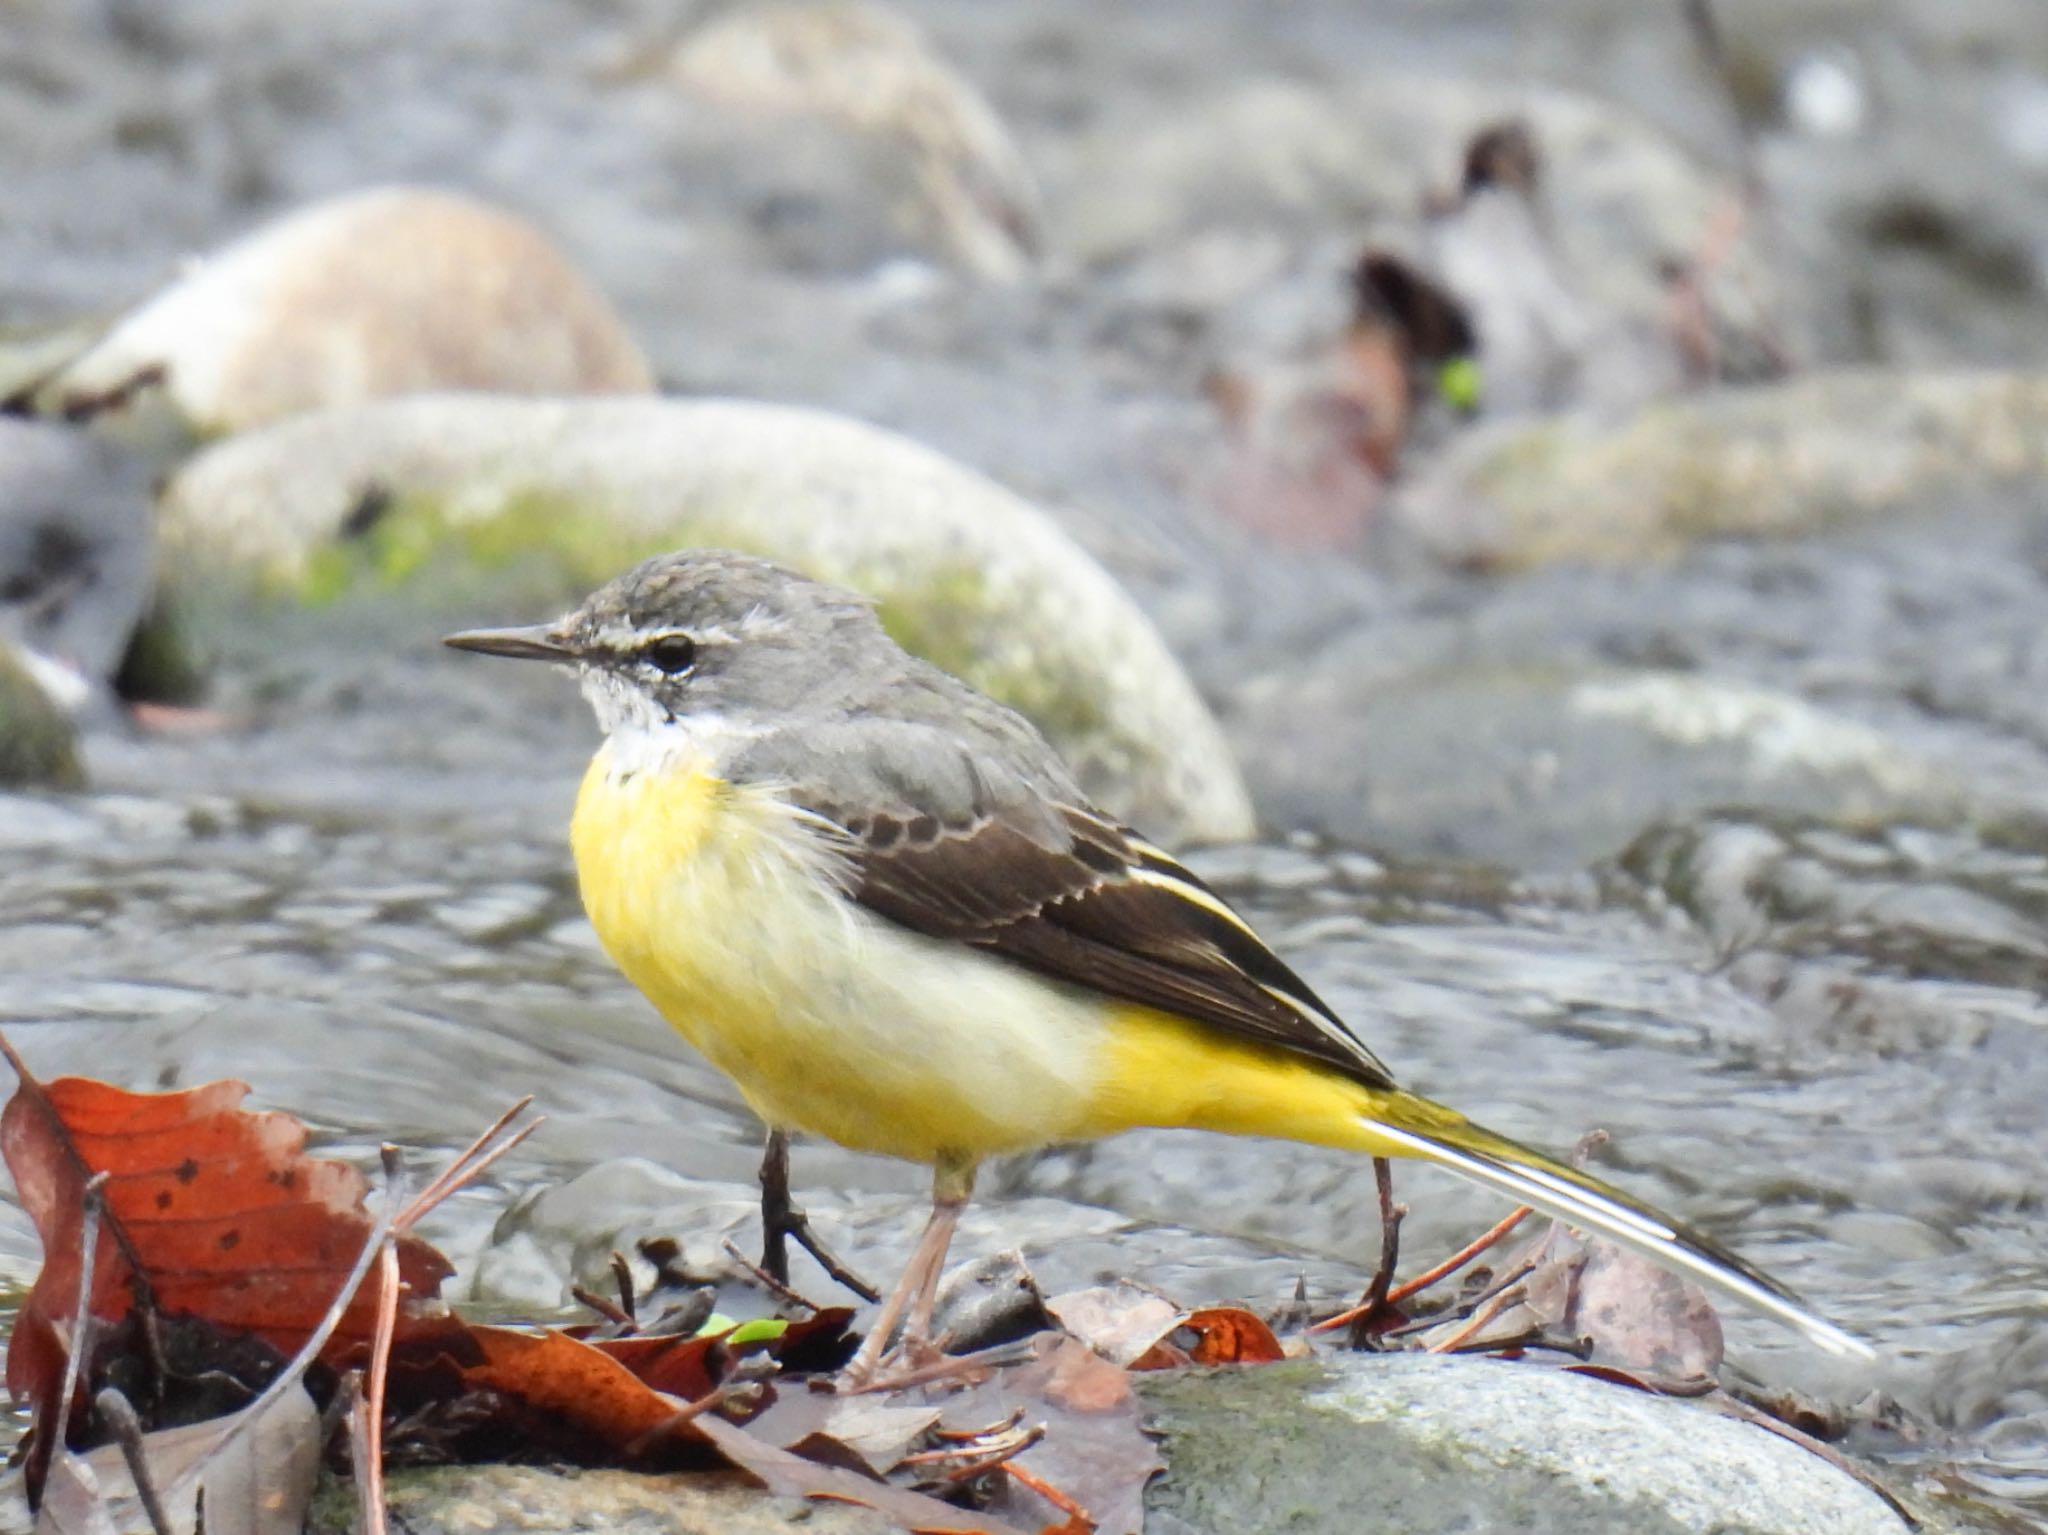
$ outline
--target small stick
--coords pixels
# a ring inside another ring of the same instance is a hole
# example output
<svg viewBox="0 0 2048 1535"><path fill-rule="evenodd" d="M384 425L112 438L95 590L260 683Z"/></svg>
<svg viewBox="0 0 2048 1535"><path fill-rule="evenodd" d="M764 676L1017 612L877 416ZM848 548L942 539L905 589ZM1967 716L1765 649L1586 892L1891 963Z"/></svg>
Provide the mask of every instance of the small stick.
<svg viewBox="0 0 2048 1535"><path fill-rule="evenodd" d="M632 1328L635 1324L635 1319L631 1313L613 1301L579 1284L572 1284L569 1291L573 1299L602 1316L609 1322L625 1328Z"/></svg>
<svg viewBox="0 0 2048 1535"><path fill-rule="evenodd" d="M1035 1493L1061 1512L1069 1515L1069 1524L1078 1521L1093 1530L1097 1522L1089 1512L1070 1497L1019 1465L1014 1461L1004 1463L1002 1469L1022 1486Z"/></svg>
<svg viewBox="0 0 2048 1535"><path fill-rule="evenodd" d="M1468 1315L1477 1307L1485 1304L1509 1285L1525 1278L1539 1267L1539 1258L1533 1255L1525 1258L1498 1276L1479 1298L1461 1310L1452 1312L1449 1316L1438 1315L1419 1318L1388 1330L1387 1337L1404 1337L1443 1325L1453 1317Z"/></svg>
<svg viewBox="0 0 2048 1535"><path fill-rule="evenodd" d="M782 1129L769 1130L759 1176L762 1190L763 1250L760 1268L786 1286L789 1278L787 1239L793 1237L820 1265L833 1280L872 1304L880 1302L880 1293L842 1264L815 1234L806 1212L794 1205L790 1192L789 1169L789 1137Z"/></svg>
<svg viewBox="0 0 2048 1535"><path fill-rule="evenodd" d="M100 1392L94 1402L101 1420L113 1435L128 1469L138 1497L155 1535L173 1535L173 1529L147 1461L143 1428L132 1406L121 1392L111 1387Z"/></svg>
<svg viewBox="0 0 2048 1535"><path fill-rule="evenodd" d="M741 1388L754 1386L754 1381L728 1381L717 1386L704 1396L688 1403L629 1442L622 1453L625 1459L633 1459L643 1454L668 1435L723 1404Z"/></svg>
<svg viewBox="0 0 2048 1535"><path fill-rule="evenodd" d="M940 1480L946 1483L957 1483L1002 1466L1045 1438L1047 1425L1041 1423L1033 1425L982 1455L940 1475ZM930 1464L959 1455L959 1450L933 1450L904 1457L902 1465Z"/></svg>
<svg viewBox="0 0 2048 1535"><path fill-rule="evenodd" d="M1510 1233L1533 1212L1531 1207L1520 1206L1482 1235L1434 1267L1392 1288L1385 1297L1387 1304L1396 1305L1463 1268ZM1314 1333L1330 1331L1351 1323L1366 1312L1367 1307L1359 1306L1314 1324L1307 1331Z"/></svg>
<svg viewBox="0 0 2048 1535"><path fill-rule="evenodd" d="M1025 1338L966 1355L950 1356L884 1378L880 1378L841 1394L851 1395L896 1390L940 1380L981 1368L998 1368L1015 1363L1021 1363L1035 1352L1034 1339Z"/></svg>
<svg viewBox="0 0 2048 1535"><path fill-rule="evenodd" d="M378 1465L377 1453L372 1444L371 1421L367 1397L359 1393L354 1400L349 1416L351 1460L358 1503L357 1535L385 1535L386 1526L384 1505L381 1494L381 1466L378 1470L374 1497L371 1467Z"/></svg>
<svg viewBox="0 0 2048 1535"><path fill-rule="evenodd" d="M978 1430L951 1430L936 1428L932 1431L935 1438L948 1443L968 1443L1007 1432L1020 1424L1026 1411L1021 1405L1002 1420Z"/></svg>
<svg viewBox="0 0 2048 1535"><path fill-rule="evenodd" d="M805 1298L763 1265L758 1265L747 1258L729 1237L721 1240L721 1248L729 1258L778 1299L786 1303L793 1304L815 1313L822 1308Z"/></svg>
<svg viewBox="0 0 2048 1535"><path fill-rule="evenodd" d="M83 1194L80 1239L82 1258L80 1282L63 1377L54 1436L57 1445L61 1445L68 1435L68 1425L84 1362L89 1355L95 1320L90 1309L96 1274L101 1214L104 1208L104 1188L110 1174L102 1170L88 1181Z"/></svg>
<svg viewBox="0 0 2048 1535"><path fill-rule="evenodd" d="M1519 1206L1489 1230L1441 1263L1395 1288L1388 1296L1390 1303L1397 1303L1414 1295L1463 1268L1488 1249L1502 1240L1533 1212L1532 1206Z"/></svg>
<svg viewBox="0 0 2048 1535"><path fill-rule="evenodd" d="M1477 1310L1466 1324L1449 1337L1429 1346L1426 1351L1437 1354L1454 1352L1468 1342L1488 1324L1526 1296L1526 1286L1518 1283L1497 1292Z"/></svg>
<svg viewBox="0 0 2048 1535"><path fill-rule="evenodd" d="M610 1267L618 1293L618 1306L629 1320L637 1320L637 1301L635 1284L629 1260L620 1252L614 1249L610 1255Z"/></svg>
<svg viewBox="0 0 2048 1535"><path fill-rule="evenodd" d="M1398 1261L1400 1224L1408 1211L1393 1201L1392 1164L1385 1157L1374 1157L1374 1168L1381 1222L1381 1241L1379 1261L1350 1325L1347 1341L1354 1348L1365 1348L1371 1340L1371 1325L1386 1304Z"/></svg>
<svg viewBox="0 0 2048 1535"><path fill-rule="evenodd" d="M429 1211L459 1189L476 1179L546 1123L544 1116L533 1121L508 1139L495 1146L489 1145L516 1116L523 1112L533 1101L530 1095L516 1102L443 1169L399 1216L394 1224L401 1231L409 1230Z"/></svg>
<svg viewBox="0 0 2048 1535"><path fill-rule="evenodd" d="M364 1397L364 1447L368 1462L362 1473L363 1507L365 1535L382 1535L385 1524L385 1492L382 1461L382 1425L391 1352L395 1333L401 1281L396 1242L386 1241L379 1252L376 1322L368 1364ZM399 1148L388 1143L380 1148L388 1185L395 1188L403 1177ZM452 1192L460 1183L444 1174L445 1192ZM416 1199L408 1209L422 1209L422 1202ZM479 1172L485 1162L471 1163Z"/></svg>

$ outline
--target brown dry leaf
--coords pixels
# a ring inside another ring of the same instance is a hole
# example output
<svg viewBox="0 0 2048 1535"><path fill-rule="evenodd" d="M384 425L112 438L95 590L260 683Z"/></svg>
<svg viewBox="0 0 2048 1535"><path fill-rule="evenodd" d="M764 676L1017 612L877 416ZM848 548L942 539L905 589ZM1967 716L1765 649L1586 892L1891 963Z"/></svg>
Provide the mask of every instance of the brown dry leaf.
<svg viewBox="0 0 2048 1535"><path fill-rule="evenodd" d="M350 1272L375 1222L363 1206L367 1180L347 1164L305 1156L306 1128L287 1114L242 1109L248 1085L230 1079L175 1093L138 1094L84 1078L39 1084L1 1038L21 1082L0 1117L0 1149L44 1246L44 1265L18 1318L7 1356L7 1384L15 1398L33 1403L38 1432L27 1480L38 1493L48 1453L66 1437L71 1411L60 1403L70 1320L82 1278L81 1230L88 1182L104 1171L104 1220L90 1284L90 1311L104 1323L116 1323L143 1301L157 1314L194 1316L229 1333L254 1335L289 1355L315 1330ZM432 1246L411 1237L398 1239L401 1273L410 1293L400 1322L441 1312L434 1296L452 1268ZM364 1294L351 1303L329 1346L328 1358L342 1357L366 1343L373 1326L373 1299Z"/></svg>
<svg viewBox="0 0 2048 1535"><path fill-rule="evenodd" d="M209 1535L298 1535L320 1475L320 1416L305 1390L293 1388L274 1400L216 1420L148 1433L141 1441L150 1480L162 1497L173 1531L189 1535L201 1528ZM59 1450L52 1463L35 1525L37 1535L110 1535L114 1531L149 1529L143 1508L121 1448L109 1443L80 1456ZM189 1474L196 1477L180 1494L173 1485Z"/></svg>
<svg viewBox="0 0 2048 1535"><path fill-rule="evenodd" d="M702 1433L726 1458L776 1495L843 1501L873 1508L915 1535L1028 1535L1024 1530L991 1515L959 1509L923 1494L869 1479L854 1471L820 1464L783 1450L710 1413L699 1420Z"/></svg>
<svg viewBox="0 0 2048 1535"><path fill-rule="evenodd" d="M1565 1324L1571 1333L1591 1341L1586 1363L1621 1370L1650 1381L1659 1390L1689 1394L1713 1385L1723 1359L1723 1338L1718 1316L1702 1288L1628 1250L1599 1238L1586 1240L1572 1307Z"/></svg>
<svg viewBox="0 0 2048 1535"><path fill-rule="evenodd" d="M1069 1292L1046 1301L1046 1309L1067 1332L1113 1363L1127 1365L1148 1351L1179 1322L1184 1313L1178 1304L1156 1292L1124 1280L1112 1284Z"/></svg>

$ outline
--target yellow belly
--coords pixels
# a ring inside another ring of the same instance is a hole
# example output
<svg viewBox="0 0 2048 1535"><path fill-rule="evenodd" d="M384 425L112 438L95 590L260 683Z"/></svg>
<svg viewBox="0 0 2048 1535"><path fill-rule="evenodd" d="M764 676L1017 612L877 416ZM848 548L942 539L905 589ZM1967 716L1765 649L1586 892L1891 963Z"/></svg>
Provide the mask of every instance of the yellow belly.
<svg viewBox="0 0 2048 1535"><path fill-rule="evenodd" d="M977 1157L1040 1145L1070 1136L1100 1074L1101 1026L1092 1006L1012 967L903 930L863 910L829 883L837 854L780 799L764 790L729 785L686 765L622 776L611 769L608 749L593 762L580 795L571 835L585 904L606 952L682 1035L735 1083L763 1119L823 1135L851 1147L928 1162L949 1154Z"/></svg>
<svg viewBox="0 0 2048 1535"><path fill-rule="evenodd" d="M776 795L727 783L685 764L621 774L605 749L590 766L579 799L571 835L585 905L607 954L683 1036L735 1083L762 1118L869 1151L933 1163L943 1156L979 1158L1151 1125L1282 1136L1361 1148L1369 1090L1298 1055L1257 1045L1187 1019L1110 1001L960 945L908 932L856 905L830 883L837 854Z"/></svg>

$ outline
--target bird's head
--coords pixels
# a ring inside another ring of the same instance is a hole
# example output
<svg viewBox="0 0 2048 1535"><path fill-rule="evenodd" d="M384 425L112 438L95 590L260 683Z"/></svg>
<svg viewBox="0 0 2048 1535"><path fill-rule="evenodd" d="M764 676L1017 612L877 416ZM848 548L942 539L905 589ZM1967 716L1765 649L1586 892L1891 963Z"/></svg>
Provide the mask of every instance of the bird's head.
<svg viewBox="0 0 2048 1535"><path fill-rule="evenodd" d="M596 591L575 609L555 622L516 628L470 630L445 637L446 645L480 653L574 666L605 732L674 726L746 734L768 728L794 712L823 708L849 696L895 652L867 599L762 559L723 551L692 551L650 559Z"/></svg>

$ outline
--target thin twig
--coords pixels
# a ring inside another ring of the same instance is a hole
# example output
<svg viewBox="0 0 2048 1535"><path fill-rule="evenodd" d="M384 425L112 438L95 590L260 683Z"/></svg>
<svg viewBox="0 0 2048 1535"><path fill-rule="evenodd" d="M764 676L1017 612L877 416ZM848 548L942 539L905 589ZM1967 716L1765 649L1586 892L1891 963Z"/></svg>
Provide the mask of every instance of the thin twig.
<svg viewBox="0 0 2048 1535"><path fill-rule="evenodd" d="M1482 1306L1507 1287L1525 1278L1539 1267L1539 1257L1532 1255L1519 1261L1496 1278L1491 1286L1475 1301L1448 1316L1439 1314L1423 1317L1390 1329L1384 1336L1395 1338L1401 1338L1440 1327L1459 1316L1469 1316L1477 1307Z"/></svg>
<svg viewBox="0 0 2048 1535"><path fill-rule="evenodd" d="M364 1452L368 1460L360 1475L365 1535L383 1535L385 1523L382 1428L391 1351L395 1332L401 1280L396 1242L386 1241L380 1252L376 1320L366 1374L364 1397ZM404 1176L398 1147L388 1144L380 1148L388 1186L397 1188ZM469 1162L476 1149L474 1145L449 1171L466 1162L478 1172L486 1164L482 1161ZM445 1174L440 1181L445 1192L453 1192L464 1180ZM505 1122L502 1118L486 1135L495 1133ZM408 1210L422 1208L421 1201L415 1200Z"/></svg>
<svg viewBox="0 0 2048 1535"><path fill-rule="evenodd" d="M133 1407L119 1390L110 1387L101 1391L95 1399L95 1407L102 1422L112 1434L130 1473L131 1481L155 1535L173 1535L173 1528L148 1463L143 1429Z"/></svg>
<svg viewBox="0 0 2048 1535"><path fill-rule="evenodd" d="M104 1204L104 1190L109 1174L103 1170L88 1181L83 1194L80 1239L82 1258L80 1281L54 1429L57 1446L68 1437L68 1425L80 1378L90 1352L94 1323L91 1304L97 1265L99 1232Z"/></svg>
<svg viewBox="0 0 2048 1535"><path fill-rule="evenodd" d="M1004 1463L1002 1469L1022 1486L1037 1494L1059 1511L1069 1516L1069 1522L1078 1521L1092 1529L1098 1523L1087 1510L1069 1496L1020 1466L1014 1460Z"/></svg>
<svg viewBox="0 0 2048 1535"><path fill-rule="evenodd" d="M1526 1287L1518 1283L1497 1292L1473 1314L1468 1322L1447 1338L1428 1346L1426 1351L1432 1353L1450 1353L1458 1350L1511 1306L1526 1298Z"/></svg>
<svg viewBox="0 0 2048 1535"><path fill-rule="evenodd" d="M637 1458L676 1430L724 1404L743 1387L752 1388L757 1381L725 1381L704 1396L689 1402L630 1441L621 1453L628 1460Z"/></svg>
<svg viewBox="0 0 2048 1535"><path fill-rule="evenodd" d="M610 1267L618 1293L618 1306L629 1321L637 1320L637 1300L635 1284L629 1260L616 1249L610 1253Z"/></svg>
<svg viewBox="0 0 2048 1535"><path fill-rule="evenodd" d="M949 1484L964 1481L1004 1465L1045 1438L1047 1430L1045 1424L1039 1423L1016 1433L984 1454L940 1474L939 1481ZM905 1457L901 1463L905 1465L934 1462L947 1457L957 1455L959 1451L931 1451Z"/></svg>
<svg viewBox="0 0 2048 1535"><path fill-rule="evenodd" d="M1433 1267L1390 1289L1385 1296L1386 1305L1397 1305L1463 1268L1510 1233L1533 1212L1529 1206L1519 1206L1505 1218L1466 1246ZM1363 1304L1312 1325L1307 1330L1312 1333L1328 1332L1352 1323L1369 1312L1369 1307ZM1424 1325L1433 1325L1441 1318L1432 1318Z"/></svg>
<svg viewBox="0 0 2048 1535"><path fill-rule="evenodd" d="M1348 1331L1348 1342L1354 1348L1365 1348L1371 1341L1373 1323L1386 1305L1399 1255L1399 1230L1407 1208L1394 1203L1391 1162L1383 1157L1374 1157L1374 1169L1381 1223L1381 1243L1379 1260Z"/></svg>
<svg viewBox="0 0 2048 1535"><path fill-rule="evenodd" d="M757 1265L747 1258L730 1238L723 1238L720 1246L728 1258L738 1265L779 1300L796 1305L815 1313L821 1308L801 1295L762 1265Z"/></svg>
<svg viewBox="0 0 2048 1535"><path fill-rule="evenodd" d="M1530 1206L1520 1206L1478 1238L1431 1269L1406 1281L1389 1293L1388 1301L1396 1304L1409 1298L1461 1269L1510 1234L1525 1219L1534 1212Z"/></svg>
<svg viewBox="0 0 2048 1535"><path fill-rule="evenodd" d="M632 1314L610 1299L579 1284L571 1284L570 1293L574 1300L597 1313L607 1321L623 1328L632 1329L636 1324Z"/></svg>
<svg viewBox="0 0 2048 1535"><path fill-rule="evenodd" d="M357 1499L357 1535L385 1535L386 1523L381 1488L381 1466L375 1476L376 1485L373 1494L373 1466L379 1466L377 1454L373 1451L369 1402L359 1390L349 1415L351 1464Z"/></svg>
<svg viewBox="0 0 2048 1535"><path fill-rule="evenodd" d="M433 1208L464 1186L474 1181L546 1123L545 1117L537 1118L505 1141L485 1149L534 1100L529 1095L513 1105L444 1168L400 1215L395 1224L400 1231L409 1230Z"/></svg>
<svg viewBox="0 0 2048 1535"><path fill-rule="evenodd" d="M950 1356L845 1390L841 1394L852 1395L895 1390L929 1383L982 1368L997 1368L1026 1360L1035 1353L1035 1339L1025 1338L1001 1344L968 1355ZM839 1389L826 1382L823 1389Z"/></svg>

